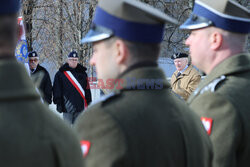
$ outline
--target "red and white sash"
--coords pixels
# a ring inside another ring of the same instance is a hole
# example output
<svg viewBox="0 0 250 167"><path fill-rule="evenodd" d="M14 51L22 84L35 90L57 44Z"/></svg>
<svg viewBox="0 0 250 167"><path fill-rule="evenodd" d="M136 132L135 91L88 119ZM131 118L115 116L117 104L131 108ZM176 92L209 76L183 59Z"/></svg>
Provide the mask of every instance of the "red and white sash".
<svg viewBox="0 0 250 167"><path fill-rule="evenodd" d="M64 71L64 73L65 75L72 84L76 89L79 93L83 99L84 101L84 106L86 110L88 106L85 96L85 93L81 85L80 84L73 75L70 71Z"/></svg>

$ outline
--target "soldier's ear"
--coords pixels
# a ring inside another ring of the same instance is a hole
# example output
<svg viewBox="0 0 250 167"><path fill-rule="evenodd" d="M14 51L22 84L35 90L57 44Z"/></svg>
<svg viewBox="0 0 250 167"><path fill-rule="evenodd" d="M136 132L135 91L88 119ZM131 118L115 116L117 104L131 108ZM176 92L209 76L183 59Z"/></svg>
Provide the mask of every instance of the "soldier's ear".
<svg viewBox="0 0 250 167"><path fill-rule="evenodd" d="M220 32L216 31L212 33L211 32L210 41L211 46L210 44L211 49L215 51L219 49L222 45L223 41L223 36Z"/></svg>
<svg viewBox="0 0 250 167"><path fill-rule="evenodd" d="M128 57L128 48L125 43L125 42L119 39L115 41L115 46L116 62L118 64L123 64L127 61Z"/></svg>

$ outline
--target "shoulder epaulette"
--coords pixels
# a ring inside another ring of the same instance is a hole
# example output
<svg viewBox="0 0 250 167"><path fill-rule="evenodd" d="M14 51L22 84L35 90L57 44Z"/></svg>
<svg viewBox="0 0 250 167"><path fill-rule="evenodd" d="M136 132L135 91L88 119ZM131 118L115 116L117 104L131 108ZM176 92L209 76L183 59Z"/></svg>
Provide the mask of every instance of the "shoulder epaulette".
<svg viewBox="0 0 250 167"><path fill-rule="evenodd" d="M216 88L216 87L218 84L226 79L226 77L227 76L223 75L222 76L214 80L202 89L201 88L200 94L202 94L207 91L214 92L215 92Z"/></svg>

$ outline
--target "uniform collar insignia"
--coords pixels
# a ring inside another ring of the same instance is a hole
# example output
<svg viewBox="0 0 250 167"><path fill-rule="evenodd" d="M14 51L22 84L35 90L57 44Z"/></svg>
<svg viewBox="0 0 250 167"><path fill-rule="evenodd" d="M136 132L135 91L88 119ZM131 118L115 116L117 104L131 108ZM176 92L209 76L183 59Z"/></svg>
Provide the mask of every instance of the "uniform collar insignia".
<svg viewBox="0 0 250 167"><path fill-rule="evenodd" d="M210 135L212 131L212 127L213 119L212 118L202 117L201 116L201 120L204 127L207 132L208 135Z"/></svg>
<svg viewBox="0 0 250 167"><path fill-rule="evenodd" d="M91 144L89 141L85 140L81 140L81 142L80 142L83 155L83 157L86 157L88 155Z"/></svg>

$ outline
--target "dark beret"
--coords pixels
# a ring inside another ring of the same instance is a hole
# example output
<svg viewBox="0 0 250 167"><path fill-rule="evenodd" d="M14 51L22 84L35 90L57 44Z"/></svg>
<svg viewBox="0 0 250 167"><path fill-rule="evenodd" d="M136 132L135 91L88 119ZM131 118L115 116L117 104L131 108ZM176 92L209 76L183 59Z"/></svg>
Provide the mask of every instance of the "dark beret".
<svg viewBox="0 0 250 167"><path fill-rule="evenodd" d="M187 58L189 56L185 53L177 53L173 55L172 54L171 59L172 59L175 60L173 59L183 58Z"/></svg>
<svg viewBox="0 0 250 167"><path fill-rule="evenodd" d="M78 55L76 51L72 51L68 56L68 58L78 58Z"/></svg>
<svg viewBox="0 0 250 167"><path fill-rule="evenodd" d="M31 51L33 52L29 52L28 57L38 57L38 55L36 51Z"/></svg>

